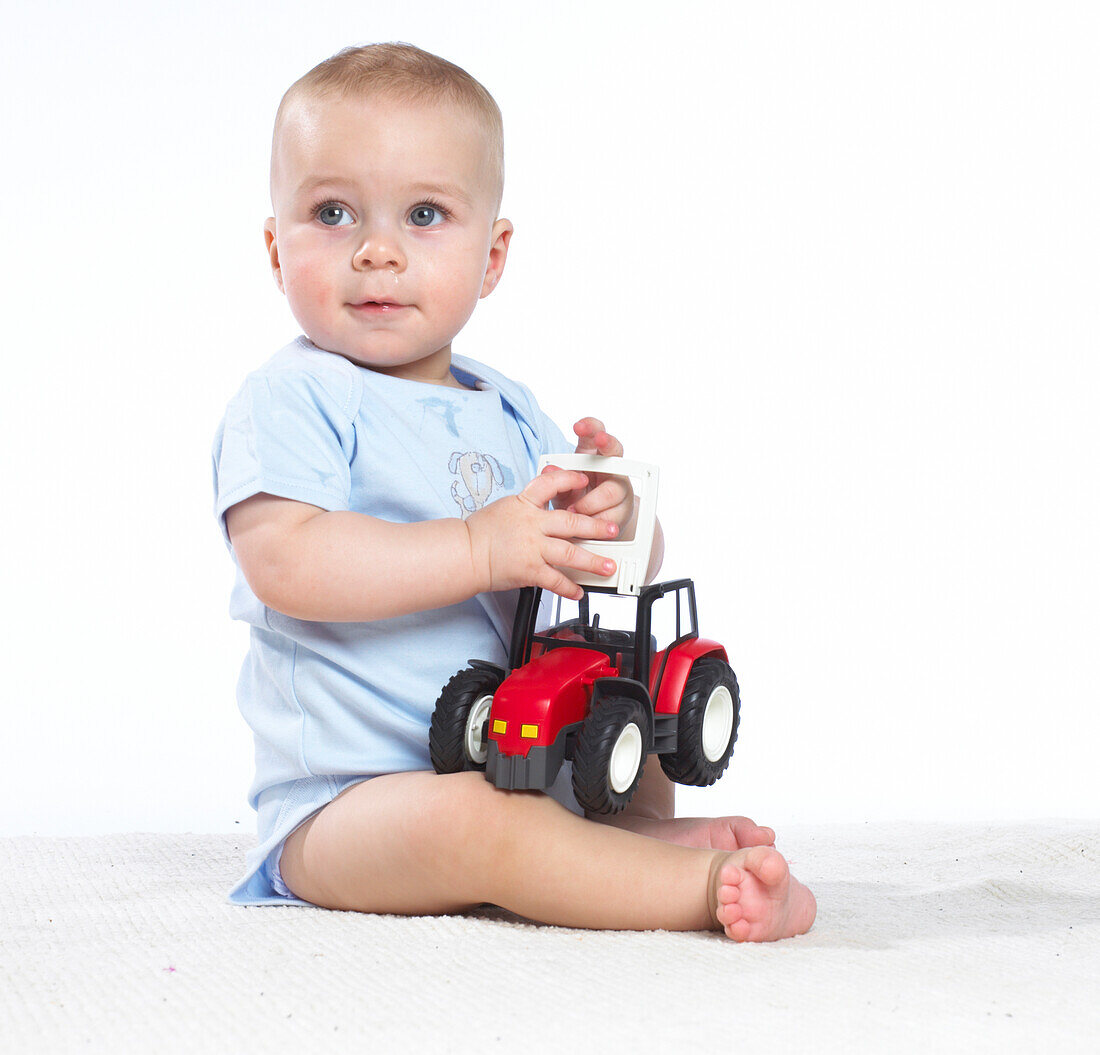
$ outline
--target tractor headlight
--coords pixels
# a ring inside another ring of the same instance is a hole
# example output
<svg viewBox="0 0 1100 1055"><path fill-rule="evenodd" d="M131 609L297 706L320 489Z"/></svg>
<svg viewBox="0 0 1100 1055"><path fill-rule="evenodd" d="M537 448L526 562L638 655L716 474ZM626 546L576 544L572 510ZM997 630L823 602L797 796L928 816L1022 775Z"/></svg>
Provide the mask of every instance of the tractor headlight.
<svg viewBox="0 0 1100 1055"><path fill-rule="evenodd" d="M538 739L539 731L537 724L523 724L521 727L521 737L525 739Z"/></svg>

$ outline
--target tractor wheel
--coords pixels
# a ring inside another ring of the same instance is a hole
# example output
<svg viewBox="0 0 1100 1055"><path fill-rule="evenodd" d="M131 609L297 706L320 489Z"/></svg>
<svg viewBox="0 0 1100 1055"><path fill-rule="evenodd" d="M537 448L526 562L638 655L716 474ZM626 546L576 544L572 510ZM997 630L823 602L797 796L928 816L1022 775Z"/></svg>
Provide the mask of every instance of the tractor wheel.
<svg viewBox="0 0 1100 1055"><path fill-rule="evenodd" d="M599 700L590 711L577 738L573 761L573 790L578 803L589 812L603 814L620 812L627 804L636 790L648 752L650 720L647 710L638 700L622 697L606 697Z"/></svg>
<svg viewBox="0 0 1100 1055"><path fill-rule="evenodd" d="M693 663L680 704L676 751L659 756L662 768L673 781L686 785L707 786L714 783L728 766L737 736L739 720L739 688L734 673L726 662L715 657L703 657Z"/></svg>
<svg viewBox="0 0 1100 1055"><path fill-rule="evenodd" d="M469 668L456 673L443 689L436 703L430 726L429 740L430 758L437 773L450 773L485 769L488 751L488 745L484 732L491 708L493 696L500 684L500 679L489 671Z"/></svg>

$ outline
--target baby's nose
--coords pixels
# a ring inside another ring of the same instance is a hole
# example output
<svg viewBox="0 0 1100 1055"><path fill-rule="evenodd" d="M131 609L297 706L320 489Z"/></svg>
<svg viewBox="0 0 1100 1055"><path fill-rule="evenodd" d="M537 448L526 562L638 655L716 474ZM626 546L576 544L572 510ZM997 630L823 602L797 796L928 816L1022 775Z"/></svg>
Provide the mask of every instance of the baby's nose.
<svg viewBox="0 0 1100 1055"><path fill-rule="evenodd" d="M390 232L378 231L368 235L357 249L353 257L353 267L358 270L386 269L397 271L404 271L407 261L398 238Z"/></svg>

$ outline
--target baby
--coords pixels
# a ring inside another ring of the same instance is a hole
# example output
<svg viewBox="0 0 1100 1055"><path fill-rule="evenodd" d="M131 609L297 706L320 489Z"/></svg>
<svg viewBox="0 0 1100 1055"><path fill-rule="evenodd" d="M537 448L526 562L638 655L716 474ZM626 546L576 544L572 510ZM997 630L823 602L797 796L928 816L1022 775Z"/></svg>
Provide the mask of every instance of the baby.
<svg viewBox="0 0 1100 1055"><path fill-rule="evenodd" d="M291 86L276 117L271 164L273 215L263 226L273 274L304 334L249 377L226 411L214 448L216 511L238 568L231 612L251 625L251 647L238 685L239 706L256 734L256 775L249 799L258 812L259 842L230 898L241 904L297 903L378 913L451 914L487 901L546 924L613 929L721 929L734 940L771 940L808 931L816 911L813 895L792 877L770 831L744 818L674 819L672 784L657 764L648 765L629 808L611 817L584 817L561 779L550 793L497 790L480 772L434 774L428 757L428 725L439 689L473 656L505 663L516 588L533 585L575 600L582 592L560 569L610 575L615 567L570 540L611 539L631 530L635 499L623 480L551 468L535 476L538 458L572 448L525 388L488 367L452 353L452 341L503 273L514 227L498 214L503 182L502 123L497 105L480 84L456 66L409 45L346 48ZM594 417L574 424L577 452L622 456L622 444ZM661 562L658 537L650 575Z"/></svg>

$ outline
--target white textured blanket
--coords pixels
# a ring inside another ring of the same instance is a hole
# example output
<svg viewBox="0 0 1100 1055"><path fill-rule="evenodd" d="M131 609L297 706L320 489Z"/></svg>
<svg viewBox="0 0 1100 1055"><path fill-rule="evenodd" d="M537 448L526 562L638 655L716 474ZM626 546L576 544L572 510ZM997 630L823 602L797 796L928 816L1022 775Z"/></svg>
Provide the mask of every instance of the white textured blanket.
<svg viewBox="0 0 1100 1055"><path fill-rule="evenodd" d="M598 933L533 926L496 911L443 919L364 916L297 907L239 908L224 902L225 890L239 872L245 844L229 835L124 835L95 838L11 838L0 840L0 1050L14 1052L485 1051L735 1051L739 1052L966 1051L1100 1052L1100 823L1062 821L1010 826L875 824L785 832L779 844L819 899L818 923L809 935L769 946L737 946L714 934Z"/></svg>

